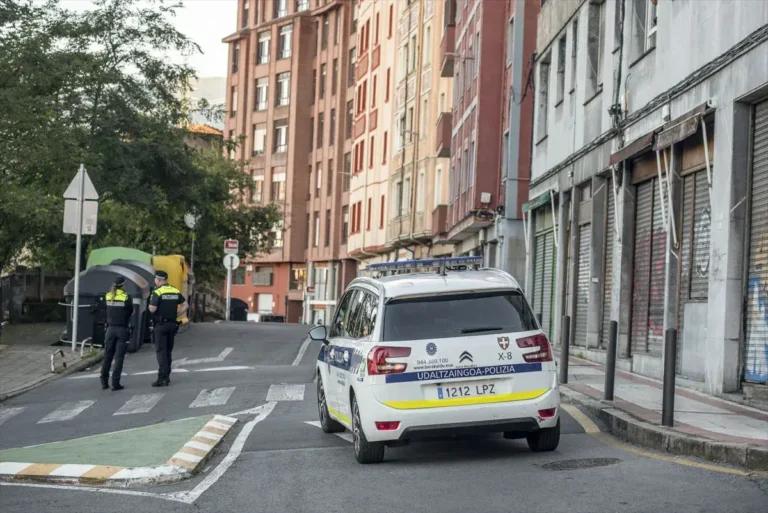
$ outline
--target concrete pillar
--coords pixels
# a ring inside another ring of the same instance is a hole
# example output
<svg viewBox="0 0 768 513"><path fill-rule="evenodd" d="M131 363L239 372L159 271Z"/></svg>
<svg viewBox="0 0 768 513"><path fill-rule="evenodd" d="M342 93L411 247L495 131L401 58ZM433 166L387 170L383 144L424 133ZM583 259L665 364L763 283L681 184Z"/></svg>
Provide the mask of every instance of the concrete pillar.
<svg viewBox="0 0 768 513"><path fill-rule="evenodd" d="M534 242L535 220L534 212L530 210L527 214L528 218L526 222L528 226L527 241L527 245L524 245L525 263L525 271L524 275L525 279L524 286L524 293L529 296L531 292L533 284L534 268L534 257L535 253ZM525 237L522 238L525 242Z"/></svg>
<svg viewBox="0 0 768 513"><path fill-rule="evenodd" d="M311 306L309 302L313 297L313 295L309 295L305 293L303 306L304 312L303 317L305 323L310 324L312 323ZM307 271L305 283L305 292L307 287L315 287L314 278L314 262L307 262Z"/></svg>
<svg viewBox="0 0 768 513"><path fill-rule="evenodd" d="M635 187L631 185L631 171L628 165L624 162L622 171L615 174L621 181L620 187L617 192L616 211L616 222L619 229L619 235L614 245L612 287L612 307L611 319L617 320L619 327L617 347L617 357L627 359L630 355L631 311L633 282L634 237L636 203L635 198Z"/></svg>
<svg viewBox="0 0 768 513"><path fill-rule="evenodd" d="M586 342L586 348L598 348L602 332L603 279L605 240L605 231L607 200L607 186L606 179L601 176L593 176L592 181L592 214L590 228L591 232L590 249L590 280L588 298L588 312Z"/></svg>
<svg viewBox="0 0 768 513"><path fill-rule="evenodd" d="M503 224L502 235L499 250L500 255L497 261L500 268L512 275L516 279L521 282L525 279L526 273L526 255L525 234L523 226L523 221L519 219L504 219Z"/></svg>
<svg viewBox="0 0 768 513"><path fill-rule="evenodd" d="M740 103L731 103L718 108L715 114L715 129L714 152L717 158L712 175L712 186L709 282L709 290L705 360L705 385L710 393L734 392L738 390L741 378L740 339L742 322L744 254L745 244L744 234L748 188L749 171L751 162L749 157L751 106Z"/></svg>
<svg viewBox="0 0 768 513"><path fill-rule="evenodd" d="M571 190L571 208L570 231L570 250L568 258L568 296L566 314L570 316L569 341L569 345L573 345L575 339L576 317L576 302L578 283L577 275L578 273L578 250L580 237L579 236L578 222L579 214L579 204L581 200L581 196L577 188L573 187Z"/></svg>
<svg viewBox="0 0 768 513"><path fill-rule="evenodd" d="M559 205L557 215L557 232L555 235L557 241L555 287L554 295L555 299L554 310L554 324L553 335L555 344L561 344L562 317L566 310L567 282L566 284L567 274L568 232L568 213L571 206L570 201L571 191L561 191L559 194Z"/></svg>

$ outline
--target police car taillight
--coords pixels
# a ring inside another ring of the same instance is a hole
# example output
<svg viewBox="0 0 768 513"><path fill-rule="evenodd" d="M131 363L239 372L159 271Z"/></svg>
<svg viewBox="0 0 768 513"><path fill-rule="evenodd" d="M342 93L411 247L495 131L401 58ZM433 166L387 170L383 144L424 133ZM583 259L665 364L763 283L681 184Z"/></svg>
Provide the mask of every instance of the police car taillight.
<svg viewBox="0 0 768 513"><path fill-rule="evenodd" d="M374 375L400 373L404 372L407 368L407 364L403 362L393 362L389 359L398 358L402 358L409 357L411 353L411 348L405 347L398 347L376 346L370 352L367 359L368 367L368 375Z"/></svg>
<svg viewBox="0 0 768 513"><path fill-rule="evenodd" d="M534 348L538 350L532 352L523 354L524 360L529 363L551 361L553 360L552 354L549 343L545 335L541 334L537 334L530 337L521 338L516 341L519 348L523 349Z"/></svg>

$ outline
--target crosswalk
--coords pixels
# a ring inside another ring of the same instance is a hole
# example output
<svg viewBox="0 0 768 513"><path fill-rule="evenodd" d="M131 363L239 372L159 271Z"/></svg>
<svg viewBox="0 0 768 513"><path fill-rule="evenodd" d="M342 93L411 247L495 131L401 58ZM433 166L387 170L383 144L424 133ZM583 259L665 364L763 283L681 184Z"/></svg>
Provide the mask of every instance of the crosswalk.
<svg viewBox="0 0 768 513"><path fill-rule="evenodd" d="M66 402L59 405L37 420L36 424L47 424L74 420L84 412L95 407L99 401L108 401L104 400L83 400ZM148 413L158 406L171 391L147 394L139 394L128 397L124 403L110 415L114 416L122 416L144 414ZM225 407L235 393L237 386L216 388L200 390L193 401L189 404L188 409L196 409L210 407ZM260 396L263 401L303 401L305 396L305 384L293 385L279 384L270 386L265 396ZM0 406L0 426L25 413L36 409L29 406L20 406L8 407ZM249 391L249 400L259 400L253 396ZM178 400L173 397L165 400Z"/></svg>

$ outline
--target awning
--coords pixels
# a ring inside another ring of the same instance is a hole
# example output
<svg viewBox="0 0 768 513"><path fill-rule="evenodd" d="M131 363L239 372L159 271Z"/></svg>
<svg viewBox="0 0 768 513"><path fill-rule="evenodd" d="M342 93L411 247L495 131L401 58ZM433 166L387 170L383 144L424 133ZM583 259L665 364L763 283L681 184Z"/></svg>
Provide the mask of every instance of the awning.
<svg viewBox="0 0 768 513"><path fill-rule="evenodd" d="M549 202L551 195L551 191L550 189L536 198L530 201L523 204L522 209L523 212L528 212L537 208Z"/></svg>
<svg viewBox="0 0 768 513"><path fill-rule="evenodd" d="M630 143L611 155L609 162L610 166L620 163L641 153L648 149L650 149L653 143L655 132L650 132Z"/></svg>
<svg viewBox="0 0 768 513"><path fill-rule="evenodd" d="M659 133L654 144L654 151L658 151L669 147L684 140L689 137L697 133L700 124L701 114L696 114Z"/></svg>

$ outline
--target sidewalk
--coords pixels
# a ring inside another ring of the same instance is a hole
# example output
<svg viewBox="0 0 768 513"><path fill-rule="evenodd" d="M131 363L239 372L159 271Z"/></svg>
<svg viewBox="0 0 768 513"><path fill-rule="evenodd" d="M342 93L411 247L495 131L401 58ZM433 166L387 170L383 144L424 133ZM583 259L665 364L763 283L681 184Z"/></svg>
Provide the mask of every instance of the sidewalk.
<svg viewBox="0 0 768 513"><path fill-rule="evenodd" d="M4 327L0 347L0 402L4 400L36 387L60 375L81 370L98 362L103 354L101 350L89 355L87 350L82 359L79 351L72 353L70 346L53 346L64 328L64 324L42 323L32 324L8 325ZM58 349L62 349L63 357L59 352L54 359L56 373L51 371L51 355Z"/></svg>
<svg viewBox="0 0 768 513"><path fill-rule="evenodd" d="M661 427L662 393L662 382L620 370L616 370L614 401L603 401L605 373L603 365L573 357L569 360L569 384L561 384L562 399L584 406L603 421L615 436L625 441L676 454L701 457L742 466L755 470L768 470L768 413L710 396L694 390L677 387L675 397L674 428Z"/></svg>

